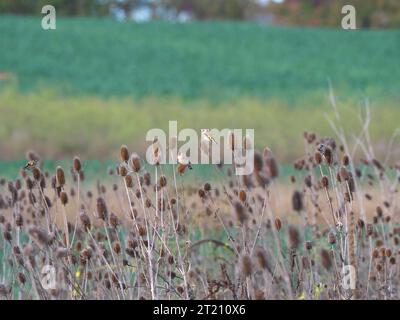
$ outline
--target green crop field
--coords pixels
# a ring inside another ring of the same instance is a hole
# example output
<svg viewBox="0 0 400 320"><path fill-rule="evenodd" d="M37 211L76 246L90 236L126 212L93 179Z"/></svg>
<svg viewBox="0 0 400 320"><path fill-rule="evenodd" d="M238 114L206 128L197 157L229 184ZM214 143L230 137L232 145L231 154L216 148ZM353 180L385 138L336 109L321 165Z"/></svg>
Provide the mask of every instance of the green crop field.
<svg viewBox="0 0 400 320"><path fill-rule="evenodd" d="M371 133L379 154L385 154L384 146L397 127L400 114L398 107L400 87L400 71L398 67L400 47L400 30L368 31L267 27L253 23L209 22L182 24L159 22L140 24L93 18L57 18L57 30L45 31L40 28L40 16L32 17L0 16L0 160L22 160L27 149L34 149L50 160L65 159L77 154L87 159L112 160L123 142L138 152L144 152L146 131L152 128L168 128L168 120L178 120L178 128L255 128L255 144L259 149L269 145L279 156L281 161L287 163L298 157L304 130L311 130L323 135L333 134L325 115L333 115L328 98L328 83L332 84L344 115L343 126L356 132L361 128L358 112L365 99L369 100L374 120L371 124Z"/></svg>
<svg viewBox="0 0 400 320"><path fill-rule="evenodd" d="M27 17L0 16L1 49L0 54L0 70L16 74L21 89L28 90L40 85L55 87L65 93L89 94L107 96L133 95L139 97L151 95L169 95L190 98L208 97L228 99L241 96L278 97L294 100L309 92L326 91L328 79L338 88L353 95L379 95L399 97L400 83L399 53L400 49L400 31L355 31L268 27L249 23L214 22L182 24L160 23L137 24L90 18L58 18L56 31L43 31L40 25L41 17Z"/></svg>

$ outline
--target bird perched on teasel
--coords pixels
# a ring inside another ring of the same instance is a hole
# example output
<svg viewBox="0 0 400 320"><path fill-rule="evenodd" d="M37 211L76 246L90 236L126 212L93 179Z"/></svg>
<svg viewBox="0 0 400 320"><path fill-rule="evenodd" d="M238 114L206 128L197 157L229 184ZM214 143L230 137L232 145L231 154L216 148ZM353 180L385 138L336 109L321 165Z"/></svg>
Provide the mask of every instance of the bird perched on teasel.
<svg viewBox="0 0 400 320"><path fill-rule="evenodd" d="M26 165L25 165L23 169L26 170L30 170L37 166L38 162L38 160L32 160L28 161Z"/></svg>
<svg viewBox="0 0 400 320"><path fill-rule="evenodd" d="M182 153L180 151L177 158L178 166L177 170L180 175L182 175L183 174L187 167L191 170L192 170L192 166L191 163L187 157Z"/></svg>
<svg viewBox="0 0 400 320"><path fill-rule="evenodd" d="M187 156L180 152L179 153L177 159L179 164L188 165L186 166L190 169L192 169L192 166L190 161L187 157Z"/></svg>
<svg viewBox="0 0 400 320"><path fill-rule="evenodd" d="M211 136L210 131L209 129L201 129L201 134L202 138L208 141L210 141L216 144L218 144L216 140Z"/></svg>

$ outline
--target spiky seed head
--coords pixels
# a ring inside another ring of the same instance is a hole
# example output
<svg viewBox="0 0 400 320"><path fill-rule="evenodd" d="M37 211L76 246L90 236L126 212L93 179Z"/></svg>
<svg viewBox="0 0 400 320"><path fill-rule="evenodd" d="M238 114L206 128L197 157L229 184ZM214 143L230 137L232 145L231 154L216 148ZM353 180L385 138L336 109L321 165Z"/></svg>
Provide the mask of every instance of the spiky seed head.
<svg viewBox="0 0 400 320"><path fill-rule="evenodd" d="M111 213L109 218L109 222L112 228L113 227L115 229L117 228L119 224L119 220L117 216L112 212Z"/></svg>
<svg viewBox="0 0 400 320"><path fill-rule="evenodd" d="M104 221L106 221L108 215L106 203L104 199L105 198L99 197L97 198L97 202L96 204L98 217Z"/></svg>
<svg viewBox="0 0 400 320"><path fill-rule="evenodd" d="M275 221L275 229L276 227L277 231L280 231L282 227L282 223L280 219L278 218L276 218Z"/></svg>
<svg viewBox="0 0 400 320"><path fill-rule="evenodd" d="M322 160L322 156L320 152L316 152L314 155L314 159L316 164L319 165L321 164L323 159Z"/></svg>
<svg viewBox="0 0 400 320"><path fill-rule="evenodd" d="M161 188L165 187L167 184L167 177L166 179L165 175L161 175L159 179L159 184Z"/></svg>
<svg viewBox="0 0 400 320"><path fill-rule="evenodd" d="M16 213L15 219L15 223L17 227L22 227L23 225L23 217L22 215L18 213L17 215Z"/></svg>
<svg viewBox="0 0 400 320"><path fill-rule="evenodd" d="M141 166L140 157L135 153L133 153L131 157L131 166L134 172L139 172L141 168Z"/></svg>
<svg viewBox="0 0 400 320"><path fill-rule="evenodd" d="M246 202L247 196L246 191L242 189L242 190L239 191L239 197L240 201L245 202Z"/></svg>
<svg viewBox="0 0 400 320"><path fill-rule="evenodd" d="M126 175L124 178L127 188L133 188L133 179L131 175Z"/></svg>
<svg viewBox="0 0 400 320"><path fill-rule="evenodd" d="M35 167L33 167L32 170L32 174L35 181L40 181L41 177L41 172L39 168Z"/></svg>
<svg viewBox="0 0 400 320"><path fill-rule="evenodd" d="M345 166L348 166L350 162L350 159L348 155L344 155L342 160L342 164Z"/></svg>
<svg viewBox="0 0 400 320"><path fill-rule="evenodd" d="M328 240L329 244L334 245L336 242L336 238L333 232L329 232L328 236Z"/></svg>
<svg viewBox="0 0 400 320"><path fill-rule="evenodd" d="M279 168L278 163L275 156L272 151L268 148L265 148L264 151L263 155L267 173L269 177L269 178L274 179L278 177L279 175Z"/></svg>
<svg viewBox="0 0 400 320"><path fill-rule="evenodd" d="M299 232L297 228L291 225L288 228L288 244L291 249L297 249L301 241Z"/></svg>
<svg viewBox="0 0 400 320"><path fill-rule="evenodd" d="M248 219L248 215L246 211L246 209L241 202L237 201L234 201L233 205L235 214L237 218L242 225L245 224Z"/></svg>
<svg viewBox="0 0 400 320"><path fill-rule="evenodd" d="M292 199L292 204L293 210L299 212L303 210L304 208L303 197L303 193L297 190L293 192Z"/></svg>
<svg viewBox="0 0 400 320"><path fill-rule="evenodd" d="M128 171L125 165L121 164L118 168L118 172L120 176L124 177L128 175Z"/></svg>
<svg viewBox="0 0 400 320"><path fill-rule="evenodd" d="M261 269L270 269L269 267L269 263L265 249L259 246L255 252L255 254L257 261L258 264Z"/></svg>
<svg viewBox="0 0 400 320"><path fill-rule="evenodd" d="M66 192L64 191L63 190L60 194L60 200L62 204L63 205L65 206L68 202L68 196Z"/></svg>
<svg viewBox="0 0 400 320"><path fill-rule="evenodd" d="M263 168L263 161L262 156L260 152L256 150L254 153L254 169L256 172L260 172Z"/></svg>
<svg viewBox="0 0 400 320"><path fill-rule="evenodd" d="M75 156L73 160L73 165L74 169L76 172L80 172L82 168L80 158L76 156Z"/></svg>
<svg viewBox="0 0 400 320"><path fill-rule="evenodd" d="M328 177L324 175L321 179L321 184L324 188L328 188L329 186L329 181Z"/></svg>
<svg viewBox="0 0 400 320"><path fill-rule="evenodd" d="M251 259L248 255L243 255L241 259L241 270L243 273L245 277L249 277L252 275L253 271L253 265Z"/></svg>
<svg viewBox="0 0 400 320"><path fill-rule="evenodd" d="M332 265L331 256L329 251L325 249L322 249L320 252L321 263L324 268L328 270L330 269Z"/></svg>
<svg viewBox="0 0 400 320"><path fill-rule="evenodd" d="M65 174L63 169L59 166L56 169L56 177L57 187L63 187L65 184Z"/></svg>
<svg viewBox="0 0 400 320"><path fill-rule="evenodd" d="M126 145L122 145L120 149L120 160L123 162L128 162L129 158L129 153L128 149Z"/></svg>

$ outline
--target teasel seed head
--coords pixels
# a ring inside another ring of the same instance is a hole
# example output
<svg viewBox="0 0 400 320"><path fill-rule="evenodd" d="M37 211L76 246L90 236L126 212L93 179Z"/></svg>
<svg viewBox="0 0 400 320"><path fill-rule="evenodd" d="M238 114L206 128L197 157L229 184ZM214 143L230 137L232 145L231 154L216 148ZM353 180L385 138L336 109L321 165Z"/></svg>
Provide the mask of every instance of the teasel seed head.
<svg viewBox="0 0 400 320"><path fill-rule="evenodd" d="M276 218L275 221L275 227L277 231L280 231L282 227L282 223L280 219L278 218Z"/></svg>
<svg viewBox="0 0 400 320"><path fill-rule="evenodd" d="M278 177L279 175L279 168L278 163L274 155L271 150L267 147L264 150L263 154L264 160L266 167L266 174L267 172L269 178L274 179Z"/></svg>
<svg viewBox="0 0 400 320"><path fill-rule="evenodd" d="M41 172L39 168L35 167L33 167L32 170L32 174L35 181L40 181L41 177Z"/></svg>
<svg viewBox="0 0 400 320"><path fill-rule="evenodd" d="M116 254L120 254L121 250L121 246L119 242L115 242L113 246L113 249Z"/></svg>
<svg viewBox="0 0 400 320"><path fill-rule="evenodd" d="M324 188L329 188L329 181L328 177L324 175L321 179L321 183Z"/></svg>
<svg viewBox="0 0 400 320"><path fill-rule="evenodd" d="M302 256L301 261L303 269L308 270L310 269L311 265L311 264L310 260L308 256Z"/></svg>
<svg viewBox="0 0 400 320"><path fill-rule="evenodd" d="M264 270L270 270L270 267L266 252L264 248L262 247L258 247L255 252L255 257L256 255L257 262L260 268Z"/></svg>
<svg viewBox="0 0 400 320"><path fill-rule="evenodd" d="M17 275L18 280L21 285L24 285L26 283L26 279L25 275L21 272L18 272Z"/></svg>
<svg viewBox="0 0 400 320"><path fill-rule="evenodd" d="M247 198L247 193L246 195L245 189L244 191L243 189L239 191L239 197L240 201L245 202Z"/></svg>
<svg viewBox="0 0 400 320"><path fill-rule="evenodd" d="M41 174L40 182L39 183L40 187L42 190L46 188L46 180L43 174Z"/></svg>
<svg viewBox="0 0 400 320"><path fill-rule="evenodd" d="M254 153L254 171L259 172L263 169L263 160L260 152L256 150Z"/></svg>
<svg viewBox="0 0 400 320"><path fill-rule="evenodd" d="M28 190L32 190L34 186L34 184L30 177L27 177L25 181L26 182L26 186Z"/></svg>
<svg viewBox="0 0 400 320"><path fill-rule="evenodd" d="M127 188L133 188L133 179L131 175L128 175L124 176L124 178L126 185Z"/></svg>
<svg viewBox="0 0 400 320"><path fill-rule="evenodd" d="M348 155L344 155L342 161L342 162L344 166L348 166L350 162L350 159Z"/></svg>
<svg viewBox="0 0 400 320"><path fill-rule="evenodd" d="M299 232L296 227L295 227L291 225L288 228L288 242L289 248L294 249L298 248L299 245L301 241Z"/></svg>
<svg viewBox="0 0 400 320"><path fill-rule="evenodd" d="M60 200L62 204L63 205L65 206L68 202L68 196L66 192L64 191L63 190L60 194Z"/></svg>
<svg viewBox="0 0 400 320"><path fill-rule="evenodd" d="M108 216L107 207L105 201L102 197L98 197L97 199L97 203L96 204L98 217L104 221L106 221Z"/></svg>
<svg viewBox="0 0 400 320"><path fill-rule="evenodd" d="M332 264L330 253L328 250L324 249L323 248L320 252L321 263L324 268L328 270L331 268Z"/></svg>
<svg viewBox="0 0 400 320"><path fill-rule="evenodd" d="M246 209L242 204L242 203L238 201L234 201L233 205L236 216L239 221L242 225L245 224L248 219L248 215L247 214Z"/></svg>
<svg viewBox="0 0 400 320"><path fill-rule="evenodd" d="M292 199L292 206L294 211L299 212L303 210L304 209L303 196L302 192L301 192L297 190L293 192Z"/></svg>
<svg viewBox="0 0 400 320"><path fill-rule="evenodd" d="M326 163L328 166L332 165L333 161L333 157L332 150L330 147L326 147L324 152L323 154L325 158Z"/></svg>
<svg viewBox="0 0 400 320"><path fill-rule="evenodd" d="M145 203L145 207L148 208L152 207L152 203L151 199L147 198L146 197Z"/></svg>
<svg viewBox="0 0 400 320"><path fill-rule="evenodd" d="M15 223L17 227L22 227L23 225L23 217L22 215L18 213L17 215L16 213L15 219Z"/></svg>
<svg viewBox="0 0 400 320"><path fill-rule="evenodd" d="M372 236L373 232L373 225L371 224L367 224L367 236Z"/></svg>
<svg viewBox="0 0 400 320"><path fill-rule="evenodd" d="M80 158L76 156L75 156L73 160L73 167L76 172L80 172L82 168Z"/></svg>
<svg viewBox="0 0 400 320"><path fill-rule="evenodd" d="M241 258L241 270L243 274L245 277L249 277L252 275L253 271L253 265L251 259L248 255L243 255Z"/></svg>
<svg viewBox="0 0 400 320"><path fill-rule="evenodd" d="M323 159L322 160L322 156L320 152L316 152L314 155L314 159L316 164L319 165L321 164Z"/></svg>
<svg viewBox="0 0 400 320"><path fill-rule="evenodd" d="M112 228L113 227L115 229L117 228L119 224L119 220L117 216L112 212L111 213L109 218L109 222Z"/></svg>
<svg viewBox="0 0 400 320"><path fill-rule="evenodd" d="M151 174L147 171L145 171L143 175L144 183L146 186L150 186L151 182Z"/></svg>
<svg viewBox="0 0 400 320"><path fill-rule="evenodd" d="M134 152L131 156L131 161L130 159L131 165L131 166L134 172L139 172L141 168L141 166L140 157L135 153Z"/></svg>
<svg viewBox="0 0 400 320"><path fill-rule="evenodd" d="M206 182L208 183L205 183L203 189L205 190L203 191L209 192L211 190L211 186L210 183Z"/></svg>
<svg viewBox="0 0 400 320"><path fill-rule="evenodd" d="M349 192L345 192L344 195L344 199L345 201L350 203L351 202L353 198L351 194Z"/></svg>
<svg viewBox="0 0 400 320"><path fill-rule="evenodd" d="M380 218L382 218L383 214L383 211L381 207L379 206L376 207L377 216Z"/></svg>
<svg viewBox="0 0 400 320"><path fill-rule="evenodd" d="M65 184L65 176L64 171L59 165L56 169L56 177L57 187L63 187Z"/></svg>
<svg viewBox="0 0 400 320"><path fill-rule="evenodd" d="M118 172L120 176L124 177L128 175L128 171L125 165L121 164L118 168Z"/></svg>
<svg viewBox="0 0 400 320"><path fill-rule="evenodd" d="M126 145L122 145L120 149L120 159L122 162L126 162L126 164L129 160L129 153L128 149Z"/></svg>
<svg viewBox="0 0 400 320"><path fill-rule="evenodd" d="M3 236L5 240L11 243L12 239L12 237L11 232L10 232L6 230L3 232Z"/></svg>
<svg viewBox="0 0 400 320"><path fill-rule="evenodd" d="M206 194L204 190L203 189L199 189L198 192L198 194L201 199L205 199L206 198Z"/></svg>
<svg viewBox="0 0 400 320"><path fill-rule="evenodd" d="M341 167L339 172L340 174L341 181L347 181L351 178L350 177L349 173L345 167Z"/></svg>
<svg viewBox="0 0 400 320"><path fill-rule="evenodd" d="M167 177L166 179L165 175L161 175L159 179L159 186L162 188L166 186L167 184Z"/></svg>

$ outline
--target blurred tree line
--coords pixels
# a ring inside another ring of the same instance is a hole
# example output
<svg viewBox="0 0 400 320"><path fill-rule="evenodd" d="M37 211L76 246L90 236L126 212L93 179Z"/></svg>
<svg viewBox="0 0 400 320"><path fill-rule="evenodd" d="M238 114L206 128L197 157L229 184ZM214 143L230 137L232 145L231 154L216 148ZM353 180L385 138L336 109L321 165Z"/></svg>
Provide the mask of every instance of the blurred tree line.
<svg viewBox="0 0 400 320"><path fill-rule="evenodd" d="M200 19L222 18L239 19L244 19L244 13L247 7L251 6L252 0L0 0L0 12L4 13L29 14L40 12L42 7L47 4L55 6L59 14L66 15L108 15L113 8L118 8L128 13L140 7L147 7L154 10L156 15L164 10L173 10L177 13L184 11L192 13L195 18Z"/></svg>
<svg viewBox="0 0 400 320"><path fill-rule="evenodd" d="M321 26L336 27L340 26L341 20L343 16L341 10L344 5L353 5L356 11L357 28L379 28L400 27L400 0L285 0L281 3L270 3L268 8L274 16L276 22L280 24L311 26Z"/></svg>
<svg viewBox="0 0 400 320"><path fill-rule="evenodd" d="M341 9L344 5L351 4L356 8L357 28L375 28L400 27L400 0L264 0L0 0L0 13L31 14L40 13L43 5L50 4L56 7L57 13L61 15L82 16L87 15L102 16L111 15L118 13L128 19L132 18L134 12L144 8L149 12L148 19L165 19L178 20L183 14L188 20L195 19L199 20L214 19L247 20L256 20L268 23L291 25L318 26L326 26L339 27L343 16Z"/></svg>

